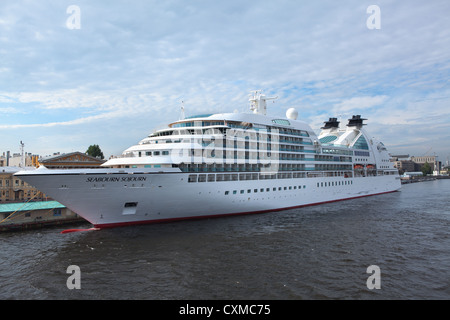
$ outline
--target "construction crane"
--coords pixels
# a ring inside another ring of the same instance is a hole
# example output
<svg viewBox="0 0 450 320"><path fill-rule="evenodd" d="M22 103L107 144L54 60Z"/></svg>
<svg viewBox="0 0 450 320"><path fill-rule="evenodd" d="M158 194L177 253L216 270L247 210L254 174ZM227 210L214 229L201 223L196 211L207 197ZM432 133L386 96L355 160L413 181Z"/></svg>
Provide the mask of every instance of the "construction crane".
<svg viewBox="0 0 450 320"><path fill-rule="evenodd" d="M424 156L428 154L432 149L432 147L431 147L421 156Z"/></svg>

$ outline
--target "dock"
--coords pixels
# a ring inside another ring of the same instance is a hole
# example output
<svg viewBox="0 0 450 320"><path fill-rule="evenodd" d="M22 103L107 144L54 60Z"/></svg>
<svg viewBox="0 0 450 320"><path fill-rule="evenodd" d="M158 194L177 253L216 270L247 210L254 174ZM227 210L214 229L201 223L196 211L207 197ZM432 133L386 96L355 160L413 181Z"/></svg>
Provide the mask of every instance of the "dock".
<svg viewBox="0 0 450 320"><path fill-rule="evenodd" d="M450 176L417 176L413 177L409 177L407 178L401 177L401 184L406 184L420 182L424 182L437 180L444 179L450 179Z"/></svg>
<svg viewBox="0 0 450 320"><path fill-rule="evenodd" d="M50 226L80 222L86 222L86 221L68 208L56 201L36 201L32 202L24 202L0 204L0 232L5 231L17 231L40 228L46 226Z"/></svg>

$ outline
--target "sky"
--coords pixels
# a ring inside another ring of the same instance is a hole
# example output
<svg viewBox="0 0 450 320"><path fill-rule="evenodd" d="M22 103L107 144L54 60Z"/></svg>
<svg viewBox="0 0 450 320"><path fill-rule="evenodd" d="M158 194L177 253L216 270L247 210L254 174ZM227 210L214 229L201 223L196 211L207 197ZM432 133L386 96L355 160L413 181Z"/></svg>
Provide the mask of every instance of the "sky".
<svg viewBox="0 0 450 320"><path fill-rule="evenodd" d="M327 1L285 0L122 0L42 0L38 1L0 0L0 154L7 151L20 153L20 140L25 144L25 151L43 156L59 152L86 151L90 144L98 144L107 158L112 155L118 155L153 131L179 119L182 102L187 116L204 113L235 112L249 112L249 92L258 89L269 96L279 96L268 104L268 114L284 118L287 108L296 108L302 121L307 122L317 133L328 117L338 117L344 126L354 113L368 119L366 129L371 135L384 143L391 154L436 155L444 162L450 155L450 1L380 0Z"/></svg>

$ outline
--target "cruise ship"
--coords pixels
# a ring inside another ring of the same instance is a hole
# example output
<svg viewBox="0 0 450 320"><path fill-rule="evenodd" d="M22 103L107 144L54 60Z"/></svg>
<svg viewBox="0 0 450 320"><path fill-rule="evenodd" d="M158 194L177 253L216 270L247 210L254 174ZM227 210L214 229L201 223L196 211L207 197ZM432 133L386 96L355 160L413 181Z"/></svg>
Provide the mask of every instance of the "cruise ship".
<svg viewBox="0 0 450 320"><path fill-rule="evenodd" d="M273 99L256 90L250 97L250 111L246 113L224 113L182 117L165 128L154 132L124 151L121 156L110 159L100 169L48 169L42 166L34 171L19 171L16 175L75 212L98 228L103 228L150 223L276 211L397 191L401 186L398 171L394 168L385 145L366 133L364 119L355 114L346 125L341 125L337 118L328 118L318 136L306 122L298 120L298 112L293 108L288 109L285 118L267 116L267 101Z"/></svg>

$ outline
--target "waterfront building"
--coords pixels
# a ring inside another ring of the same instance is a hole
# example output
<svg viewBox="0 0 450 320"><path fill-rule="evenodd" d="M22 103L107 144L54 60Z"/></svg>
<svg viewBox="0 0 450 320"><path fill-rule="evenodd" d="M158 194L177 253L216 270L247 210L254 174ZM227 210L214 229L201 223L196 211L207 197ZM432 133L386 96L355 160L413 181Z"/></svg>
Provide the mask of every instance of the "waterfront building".
<svg viewBox="0 0 450 320"><path fill-rule="evenodd" d="M37 202L0 204L0 231L19 230L59 224L85 221L75 213L58 202L54 201L35 201Z"/></svg>
<svg viewBox="0 0 450 320"><path fill-rule="evenodd" d="M394 167L398 169L400 173L409 172L414 172L416 168L416 163L411 160L396 160L398 161L394 161Z"/></svg>
<svg viewBox="0 0 450 320"><path fill-rule="evenodd" d="M394 167L398 169L400 174L412 172L417 172L422 170L423 165L428 162L434 175L438 175L442 168L442 162L437 160L438 156L413 156L409 157L409 155L401 155L399 156L395 155L391 157L394 164Z"/></svg>
<svg viewBox="0 0 450 320"><path fill-rule="evenodd" d="M13 174L23 169L18 167L0 167L0 204L4 203L17 202L30 201L28 200L41 201L49 199L46 195L34 187L20 179Z"/></svg>
<svg viewBox="0 0 450 320"><path fill-rule="evenodd" d="M7 152L3 152L3 153L0 157L0 167L29 167L33 166L36 167L38 156L31 153L25 153L23 156L19 153L13 153L12 156L8 150Z"/></svg>
<svg viewBox="0 0 450 320"><path fill-rule="evenodd" d="M62 154L58 153L51 156L45 157L39 159L39 164L44 166L49 169L62 169L85 168L97 168L101 165L107 161L90 156L84 153L78 152L73 152Z"/></svg>
<svg viewBox="0 0 450 320"><path fill-rule="evenodd" d="M440 170L440 161L437 160L437 156L421 156L415 157L417 156L412 156L410 160L419 165L419 171L425 163L428 163L431 167L432 171Z"/></svg>

